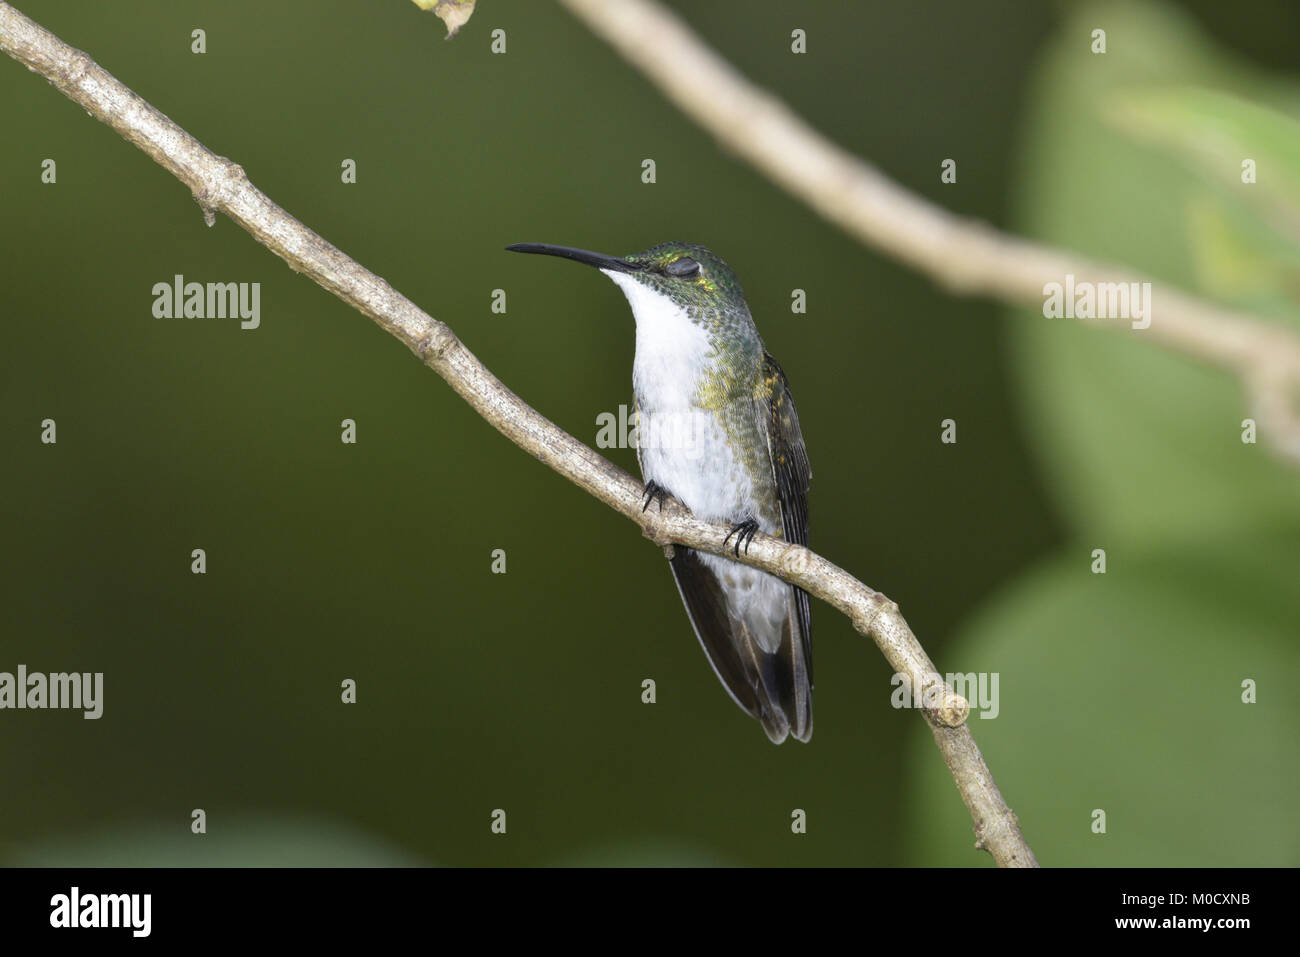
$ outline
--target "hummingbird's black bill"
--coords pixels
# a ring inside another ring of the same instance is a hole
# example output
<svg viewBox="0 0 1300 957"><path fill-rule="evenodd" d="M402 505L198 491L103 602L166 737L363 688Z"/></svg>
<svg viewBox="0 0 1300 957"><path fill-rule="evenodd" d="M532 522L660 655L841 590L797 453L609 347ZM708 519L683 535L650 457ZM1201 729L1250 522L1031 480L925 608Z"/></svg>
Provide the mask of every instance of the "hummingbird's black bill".
<svg viewBox="0 0 1300 957"><path fill-rule="evenodd" d="M618 257L608 255L571 247L536 243L517 243L505 247L507 251L555 256L569 259L601 269L606 269L623 272L633 272L640 271L642 267Z"/></svg>

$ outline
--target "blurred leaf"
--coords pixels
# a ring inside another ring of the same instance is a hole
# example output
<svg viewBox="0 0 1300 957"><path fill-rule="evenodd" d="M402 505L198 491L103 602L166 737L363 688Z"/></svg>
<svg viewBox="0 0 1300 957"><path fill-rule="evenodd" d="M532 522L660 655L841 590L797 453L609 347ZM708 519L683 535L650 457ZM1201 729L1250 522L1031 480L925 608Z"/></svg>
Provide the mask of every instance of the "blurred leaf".
<svg viewBox="0 0 1300 957"><path fill-rule="evenodd" d="M1300 221L1300 155L1295 148L1300 141L1300 123L1278 111L1220 91L1194 87L1177 87L1170 89L1134 91L1120 98L1111 115L1127 136L1166 147L1215 185L1230 185L1233 194L1263 210L1273 203L1281 204L1288 219L1287 231L1294 241ZM1252 158L1266 173L1253 184L1245 184L1240 177L1242 160Z"/></svg>
<svg viewBox="0 0 1300 957"><path fill-rule="evenodd" d="M1081 549L1023 578L964 630L945 657L953 668L999 673L1000 714L990 721L972 717L972 730L1004 795L1021 821L1027 839L1043 865L1134 866L1283 866L1300 864L1300 826L1293 811L1300 773L1293 737L1300 712L1288 678L1297 671L1295 582L1300 565L1294 541L1237 538L1203 542L1194 550L1170 547L1140 555L1111 551L1106 575L1091 574L1088 549ZM907 829L916 864L971 865L989 860L972 850L971 822L925 729L918 727L911 742L913 785ZM1258 704L1242 703L1242 681L1258 682ZM1107 834L1093 834L1093 809L1106 811Z"/></svg>
<svg viewBox="0 0 1300 957"><path fill-rule="evenodd" d="M1208 198L1188 204L1189 242L1195 267L1204 289L1217 297L1247 309L1266 311L1271 304L1286 299L1300 301L1300 245L1291 253L1284 253L1268 240L1268 235L1242 222L1237 210L1231 210Z"/></svg>
<svg viewBox="0 0 1300 957"><path fill-rule="evenodd" d="M1277 85L1225 60L1176 14L1152 3L1091 5L1065 27L1044 61L1027 127L1026 168L1020 201L1024 231L1096 258L1130 264L1153 277L1154 322L1159 323L1160 284L1167 281L1300 329L1300 262L1290 210L1300 208L1300 125L1270 105L1279 98ZM1066 517L1100 544L1250 525L1265 529L1280 521L1300 525L1300 476L1268 455L1263 446L1242 444L1240 423L1249 413L1236 380L1145 343L1143 331L1104 333L1038 314L1010 319L1026 418ZM1241 159L1258 158L1270 185L1240 183ZM1099 24L1107 30L1109 53L1093 54L1081 39ZM1300 87L1291 87L1291 102L1300 102Z"/></svg>

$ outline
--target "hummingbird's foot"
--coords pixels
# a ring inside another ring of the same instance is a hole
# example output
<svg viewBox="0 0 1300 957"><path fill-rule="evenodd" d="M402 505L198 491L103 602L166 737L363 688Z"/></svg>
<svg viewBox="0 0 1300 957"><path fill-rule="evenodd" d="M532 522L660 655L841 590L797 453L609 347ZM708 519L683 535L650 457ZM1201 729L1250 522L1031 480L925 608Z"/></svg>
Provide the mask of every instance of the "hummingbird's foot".
<svg viewBox="0 0 1300 957"><path fill-rule="evenodd" d="M738 557L742 543L747 553L749 543L760 528L757 520L749 519L733 526L723 542L724 548L733 535L735 536L734 554Z"/></svg>
<svg viewBox="0 0 1300 957"><path fill-rule="evenodd" d="M662 512L663 504L664 500L672 496L671 492L654 481L646 482L645 489L645 498L642 511L645 512L652 500L657 502L660 512Z"/></svg>

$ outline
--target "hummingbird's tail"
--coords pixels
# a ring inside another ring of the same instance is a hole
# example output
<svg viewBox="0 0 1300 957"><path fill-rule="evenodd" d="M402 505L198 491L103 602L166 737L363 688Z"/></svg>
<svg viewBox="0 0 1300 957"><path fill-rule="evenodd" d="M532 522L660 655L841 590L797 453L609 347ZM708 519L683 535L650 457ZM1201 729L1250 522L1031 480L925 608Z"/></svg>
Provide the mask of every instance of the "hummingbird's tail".
<svg viewBox="0 0 1300 957"><path fill-rule="evenodd" d="M706 563L695 550L677 547L670 565L697 636L714 670L733 699L747 714L758 719L772 743L782 744L788 736L807 743L813 731L812 696L811 638L808 627L808 597L802 590L774 579L783 610L778 620L762 616L737 615L712 565L721 562L750 574L772 577L719 558ZM764 634L754 634L759 627Z"/></svg>

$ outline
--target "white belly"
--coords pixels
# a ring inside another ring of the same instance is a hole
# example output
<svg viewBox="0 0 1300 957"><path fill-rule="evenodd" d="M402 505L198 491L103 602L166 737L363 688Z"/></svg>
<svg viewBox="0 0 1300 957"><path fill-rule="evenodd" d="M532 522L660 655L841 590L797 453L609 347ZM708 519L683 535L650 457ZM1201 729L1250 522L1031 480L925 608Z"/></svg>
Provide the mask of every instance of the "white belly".
<svg viewBox="0 0 1300 957"><path fill-rule="evenodd" d="M753 484L749 475L741 466L715 417L703 409L694 408L643 413L638 434L639 457L644 480L655 482L672 493L700 519L740 523L753 515Z"/></svg>

